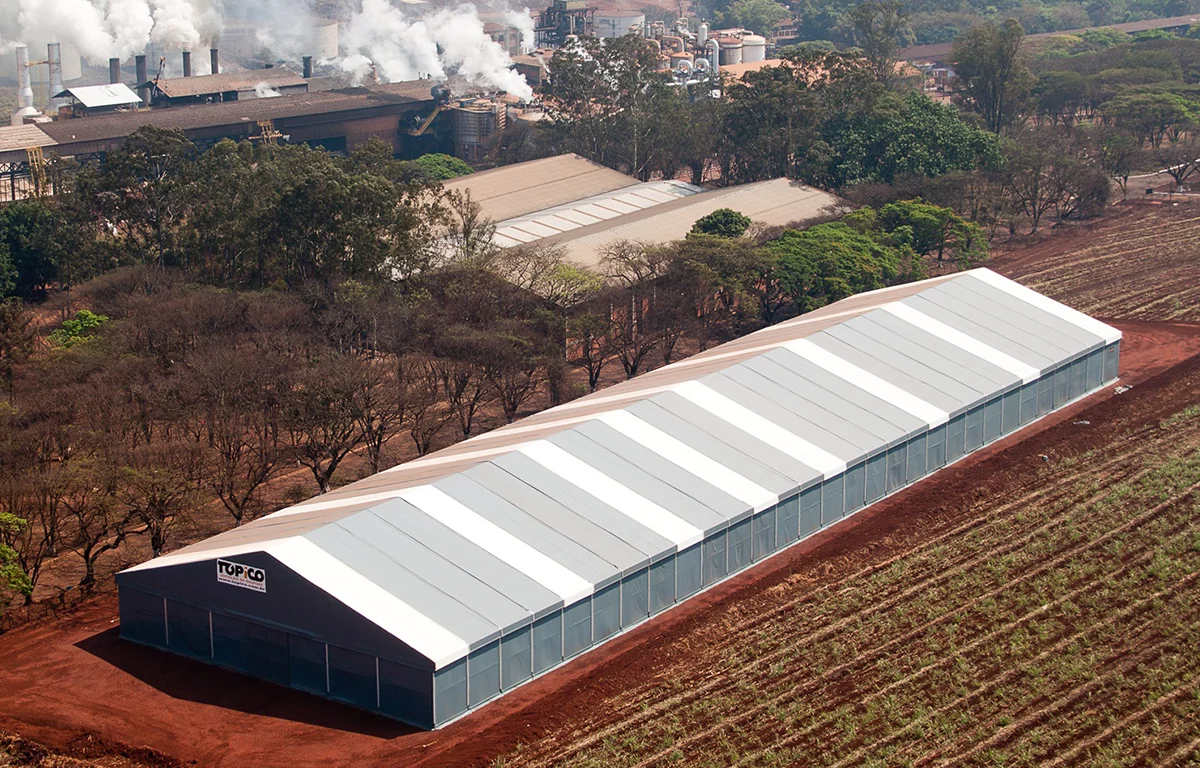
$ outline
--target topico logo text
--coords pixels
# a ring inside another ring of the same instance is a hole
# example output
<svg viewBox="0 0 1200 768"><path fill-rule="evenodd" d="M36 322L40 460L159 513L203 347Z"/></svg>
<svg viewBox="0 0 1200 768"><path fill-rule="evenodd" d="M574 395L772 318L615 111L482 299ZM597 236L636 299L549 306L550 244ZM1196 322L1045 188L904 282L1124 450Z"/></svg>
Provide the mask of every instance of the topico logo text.
<svg viewBox="0 0 1200 768"><path fill-rule="evenodd" d="M240 564L230 561L217 559L217 578L218 582L266 593L266 575L263 569L251 566Z"/></svg>

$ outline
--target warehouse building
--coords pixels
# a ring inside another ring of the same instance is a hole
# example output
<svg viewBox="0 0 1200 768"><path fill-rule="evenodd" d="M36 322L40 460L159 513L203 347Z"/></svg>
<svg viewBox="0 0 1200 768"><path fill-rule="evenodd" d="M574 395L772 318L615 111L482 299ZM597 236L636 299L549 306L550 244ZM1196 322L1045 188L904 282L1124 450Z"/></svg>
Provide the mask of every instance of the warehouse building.
<svg viewBox="0 0 1200 768"><path fill-rule="evenodd" d="M119 573L121 636L429 728L443 725L765 558L1116 379L1121 332L984 269L857 295L379 474Z"/></svg>

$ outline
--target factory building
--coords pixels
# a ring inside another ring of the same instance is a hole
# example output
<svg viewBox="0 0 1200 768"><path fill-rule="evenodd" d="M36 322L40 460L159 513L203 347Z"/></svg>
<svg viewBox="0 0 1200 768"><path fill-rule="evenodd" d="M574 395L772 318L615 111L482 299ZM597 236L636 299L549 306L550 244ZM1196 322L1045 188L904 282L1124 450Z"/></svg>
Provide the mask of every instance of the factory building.
<svg viewBox="0 0 1200 768"><path fill-rule="evenodd" d="M117 574L122 637L429 728L441 726L859 511L1116 379L1120 332L983 268L854 296L325 494Z"/></svg>
<svg viewBox="0 0 1200 768"><path fill-rule="evenodd" d="M293 95L307 93L309 89L308 80L285 67L272 67L267 69L246 70L200 76L188 76L177 78L151 80L138 85L149 92L151 106L179 106L195 104L207 104L258 98Z"/></svg>

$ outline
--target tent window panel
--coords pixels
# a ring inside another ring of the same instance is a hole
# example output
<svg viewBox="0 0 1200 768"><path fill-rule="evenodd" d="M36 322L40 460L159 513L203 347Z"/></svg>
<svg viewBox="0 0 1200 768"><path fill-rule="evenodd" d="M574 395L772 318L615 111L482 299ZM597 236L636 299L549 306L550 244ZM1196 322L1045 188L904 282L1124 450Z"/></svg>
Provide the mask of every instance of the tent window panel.
<svg viewBox="0 0 1200 768"><path fill-rule="evenodd" d="M321 693L327 692L328 682L326 667L326 649L325 644L311 639L291 634L288 639L291 683L296 688Z"/></svg>
<svg viewBox="0 0 1200 768"><path fill-rule="evenodd" d="M1038 383L1035 381L1023 385L1020 391L1020 404L1019 408L1020 424L1023 425L1030 423L1037 417L1037 403Z"/></svg>
<svg viewBox="0 0 1200 768"><path fill-rule="evenodd" d="M1115 380L1118 376L1119 370L1119 354L1120 342L1115 342L1104 349L1104 382Z"/></svg>
<svg viewBox="0 0 1200 768"><path fill-rule="evenodd" d="M681 600L699 591L703 587L702 544L696 544L676 554L675 558L676 566L676 591L677 599Z"/></svg>
<svg viewBox="0 0 1200 768"><path fill-rule="evenodd" d="M751 541L751 518L748 518L728 528L728 573L733 573L749 565L751 561L752 548Z"/></svg>
<svg viewBox="0 0 1200 768"><path fill-rule="evenodd" d="M212 657L209 611L172 600L167 600L166 606L168 647L176 652L194 657L207 659Z"/></svg>
<svg viewBox="0 0 1200 768"><path fill-rule="evenodd" d="M588 597L564 609L563 620L564 657L568 658L575 655L584 650L592 644L592 598Z"/></svg>
<svg viewBox="0 0 1200 768"><path fill-rule="evenodd" d="M1020 425L1020 403L1021 393L1020 389L1015 389L1003 395L1003 409L1002 432L1007 434L1017 429Z"/></svg>
<svg viewBox="0 0 1200 768"><path fill-rule="evenodd" d="M563 611L556 612L535 621L533 627L533 668L534 674L538 674L558 664L563 658Z"/></svg>
<svg viewBox="0 0 1200 768"><path fill-rule="evenodd" d="M636 573L625 577L621 583L621 627L630 626L646 618L649 614L649 569L644 569Z"/></svg>
<svg viewBox="0 0 1200 768"><path fill-rule="evenodd" d="M821 502L822 498L820 485L815 485L801 492L800 499L800 535L805 536L810 534L821 528Z"/></svg>
<svg viewBox="0 0 1200 768"><path fill-rule="evenodd" d="M1038 381L1037 412L1039 416L1045 415L1053 410L1053 372L1044 374Z"/></svg>
<svg viewBox="0 0 1200 768"><path fill-rule="evenodd" d="M911 439L907 445L907 475L909 483L915 482L927 473L927 435L920 435Z"/></svg>
<svg viewBox="0 0 1200 768"><path fill-rule="evenodd" d="M897 490L905 485L907 474L906 464L907 452L906 443L890 449L887 454L887 488L889 493Z"/></svg>
<svg viewBox="0 0 1200 768"><path fill-rule="evenodd" d="M439 725L465 712L467 708L467 661L464 657L437 671L434 676L435 700L435 720Z"/></svg>
<svg viewBox="0 0 1200 768"><path fill-rule="evenodd" d="M329 692L331 696L364 708L376 709L377 703L376 658L372 656L330 645L328 649L329 683Z"/></svg>
<svg viewBox="0 0 1200 768"><path fill-rule="evenodd" d="M800 532L800 503L799 496L794 496L782 502L777 507L777 518L778 544L782 547L798 539Z"/></svg>
<svg viewBox="0 0 1200 768"><path fill-rule="evenodd" d="M469 706L474 707L499 694L500 690L500 641L494 641L468 654L468 683Z"/></svg>
<svg viewBox="0 0 1200 768"><path fill-rule="evenodd" d="M947 421L946 453L948 463L961 458L966 452L966 414L961 414Z"/></svg>
<svg viewBox="0 0 1200 768"><path fill-rule="evenodd" d="M501 688L506 690L532 677L532 626L528 625L503 636L500 641L501 657Z"/></svg>
<svg viewBox="0 0 1200 768"><path fill-rule="evenodd" d="M379 659L379 688L380 710L386 714L412 724L427 728L433 726L432 697L433 674L387 660Z"/></svg>
<svg viewBox="0 0 1200 768"><path fill-rule="evenodd" d="M287 633L255 624L247 623L247 666L250 674L286 685L290 684L288 637Z"/></svg>
<svg viewBox="0 0 1200 768"><path fill-rule="evenodd" d="M822 526L826 526L831 524L842 517L844 513L844 475L840 474L822 483Z"/></svg>
<svg viewBox="0 0 1200 768"><path fill-rule="evenodd" d="M1104 377L1103 364L1103 358L1104 354L1103 350L1097 350L1087 355L1087 371L1086 375L1088 392L1098 388L1102 385Z"/></svg>
<svg viewBox="0 0 1200 768"><path fill-rule="evenodd" d="M166 627L163 598L128 588L120 588L119 593L120 634L123 638L134 641L162 647L166 646Z"/></svg>
<svg viewBox="0 0 1200 768"><path fill-rule="evenodd" d="M866 464L865 493L866 503L872 503L886 495L887 489L886 475L887 457L885 452L869 458Z"/></svg>
<svg viewBox="0 0 1200 768"><path fill-rule="evenodd" d="M593 643L598 642L617 633L621 627L621 582L616 582L594 593L592 598L593 610Z"/></svg>
<svg viewBox="0 0 1200 768"><path fill-rule="evenodd" d="M676 556L670 556L656 563L650 567L649 610L651 614L657 613L672 605L675 601L676 582L677 578L676 569Z"/></svg>
<svg viewBox="0 0 1200 768"><path fill-rule="evenodd" d="M966 417L965 446L967 452L975 450L982 446L984 441L984 407L978 406L967 412Z"/></svg>
<svg viewBox="0 0 1200 768"><path fill-rule="evenodd" d="M1070 377L1071 395L1072 399L1081 397L1087 392L1087 362L1086 358L1080 358L1072 363L1070 369Z"/></svg>
<svg viewBox="0 0 1200 768"><path fill-rule="evenodd" d="M847 513L855 512L863 507L865 503L865 483L866 467L865 463L859 463L847 470L845 474L845 505Z"/></svg>
<svg viewBox="0 0 1200 768"><path fill-rule="evenodd" d="M1056 370L1053 377L1054 385L1054 408L1058 408L1066 404L1070 399L1070 372L1069 367L1063 367Z"/></svg>
<svg viewBox="0 0 1200 768"><path fill-rule="evenodd" d="M984 410L984 441L989 443L999 438L1002 434L1002 422L1003 402L1001 398L996 398L986 403Z"/></svg>
<svg viewBox="0 0 1200 768"><path fill-rule="evenodd" d="M943 424L928 432L928 451L927 455L928 467L928 471L931 472L945 465L947 461L946 454L946 443L947 425Z"/></svg>
<svg viewBox="0 0 1200 768"><path fill-rule="evenodd" d="M249 672L249 646L247 622L213 613L212 621L214 661L219 664L243 671ZM121 620L123 625L126 617L122 615Z"/></svg>
<svg viewBox="0 0 1200 768"><path fill-rule="evenodd" d="M772 507L753 517L752 522L752 558L756 561L771 554L775 550L776 526L776 509Z"/></svg>
<svg viewBox="0 0 1200 768"><path fill-rule="evenodd" d="M725 530L712 535L702 542L703 552L703 585L708 586L723 578L727 573L727 557L726 546L727 538Z"/></svg>

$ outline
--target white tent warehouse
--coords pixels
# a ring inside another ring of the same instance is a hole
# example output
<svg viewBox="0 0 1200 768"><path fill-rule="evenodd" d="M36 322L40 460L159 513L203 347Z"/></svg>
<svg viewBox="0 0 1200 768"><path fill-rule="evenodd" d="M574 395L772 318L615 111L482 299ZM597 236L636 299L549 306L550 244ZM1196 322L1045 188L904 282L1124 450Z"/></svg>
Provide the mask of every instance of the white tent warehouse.
<svg viewBox="0 0 1200 768"><path fill-rule="evenodd" d="M852 297L360 481L118 574L122 637L346 702L426 728L442 725L733 574L1112 381L1117 375L1121 332L984 268Z"/></svg>

